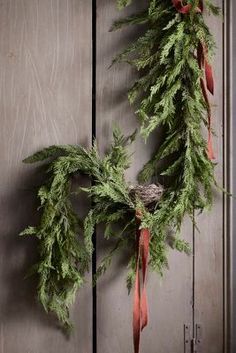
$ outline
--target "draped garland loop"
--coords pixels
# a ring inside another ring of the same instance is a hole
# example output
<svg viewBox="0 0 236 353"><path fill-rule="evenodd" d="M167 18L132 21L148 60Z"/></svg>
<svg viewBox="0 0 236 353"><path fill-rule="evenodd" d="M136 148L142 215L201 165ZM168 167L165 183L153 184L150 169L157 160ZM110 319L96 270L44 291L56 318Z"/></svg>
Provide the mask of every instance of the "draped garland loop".
<svg viewBox="0 0 236 353"><path fill-rule="evenodd" d="M207 50L206 44L199 41L197 52L197 58L200 69L205 71L206 85L203 78L201 76L200 81L203 95L206 102L208 115L208 148L207 150L209 159L215 159L213 151L212 141L211 126L211 108L208 97L206 88L206 86L208 90L213 96L214 92L214 83L212 71L212 68L208 61L207 56L208 48ZM189 14L193 4L182 5L182 0L172 0L172 2L177 11L183 14ZM203 14L203 1L199 1L199 5L195 9L196 13Z"/></svg>
<svg viewBox="0 0 236 353"><path fill-rule="evenodd" d="M134 286L133 321L133 330L134 352L139 353L140 333L148 322L148 310L146 286L148 266L162 275L167 263L167 252L170 247L189 254L190 250L188 243L181 238L181 227L184 216L188 215L196 226L193 215L195 210L202 211L211 207L212 201L212 188L216 183L214 176L214 156L212 142L212 115L208 92L214 94L214 82L210 60L215 44L209 29L203 20L203 11L217 16L220 10L209 0L191 0L187 1L175 0L147 0L146 8L139 12L115 22L111 30L117 30L129 25L141 26L141 34L122 53L118 54L113 63L126 62L133 66L139 73L128 94L131 104L135 103L138 107L136 112L141 126L139 132L145 139L162 128L164 135L157 150L138 175L139 184L134 186L125 180L125 171L130 165L130 155L126 147L135 140L136 132L129 136L125 137L116 126L113 131L113 141L108 152L102 157L95 141L91 149L69 145L50 146L25 159L26 163L44 162L46 180L37 192L40 202L41 219L37 226L29 226L20 235L33 236L38 239L39 260L30 271L38 276L38 297L47 312L53 312L65 327L70 328L69 309L74 300L78 288L84 283L85 273L89 269L93 247L93 234L97 224L102 224L104 228L104 238L114 238L116 244L103 259L97 269L94 281L105 272L111 262L113 255L127 247L132 250L127 262L128 267L127 284L129 292ZM90 210L84 219L75 211L71 199L75 192L78 196L84 192L92 201ZM73 185L72 181L75 174L84 175L93 180L92 186ZM116 0L120 10L136 0ZM202 129L205 125L209 135L206 142L202 134Z"/></svg>

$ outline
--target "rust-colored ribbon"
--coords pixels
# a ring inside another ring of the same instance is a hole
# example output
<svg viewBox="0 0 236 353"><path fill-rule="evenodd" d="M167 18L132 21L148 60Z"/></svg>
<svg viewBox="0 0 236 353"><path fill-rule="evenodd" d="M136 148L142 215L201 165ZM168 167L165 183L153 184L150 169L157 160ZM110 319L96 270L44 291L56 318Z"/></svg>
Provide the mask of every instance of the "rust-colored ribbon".
<svg viewBox="0 0 236 353"><path fill-rule="evenodd" d="M139 229L141 218L142 216L140 211L136 211L136 224L137 222L136 239L137 254L136 263L136 272L134 292L133 317L133 332L134 352L139 353L140 339L140 334L143 329L148 323L148 307L147 302L146 283L149 251L150 233L148 228ZM140 279L140 266L141 264L142 282Z"/></svg>
<svg viewBox="0 0 236 353"><path fill-rule="evenodd" d="M207 56L208 52L207 48L205 44L199 41L197 52L197 58L200 70L204 70L205 77L205 81L202 77L200 80L200 83L203 95L207 106L208 124L208 135L207 150L208 158L211 160L215 158L213 150L212 140L211 123L212 125L211 109L210 102L209 102L207 90L213 95L214 93L214 82L212 68L208 61ZM172 0L173 5L177 11L183 14L188 14L192 8L192 4L187 4L183 5L183 1L179 0ZM199 5L196 9L196 12L201 13L203 12L203 1L199 0Z"/></svg>
<svg viewBox="0 0 236 353"><path fill-rule="evenodd" d="M200 41L199 43L197 53L198 62L200 69L203 69L205 73L205 81L202 77L200 80L201 87L202 91L206 104L207 108L208 122L208 139L207 150L208 156L211 160L215 158L213 150L212 141L211 125L212 121L211 114L211 108L210 103L208 98L207 89L213 96L214 92L214 83L211 65L208 63L207 58L207 49Z"/></svg>
<svg viewBox="0 0 236 353"><path fill-rule="evenodd" d="M189 13L192 7L192 4L189 3L185 5L183 5L183 1L181 0L172 0L172 2L177 11L183 14L185 14ZM203 0L199 0L199 4L197 8L196 6L196 12L202 13L203 11Z"/></svg>

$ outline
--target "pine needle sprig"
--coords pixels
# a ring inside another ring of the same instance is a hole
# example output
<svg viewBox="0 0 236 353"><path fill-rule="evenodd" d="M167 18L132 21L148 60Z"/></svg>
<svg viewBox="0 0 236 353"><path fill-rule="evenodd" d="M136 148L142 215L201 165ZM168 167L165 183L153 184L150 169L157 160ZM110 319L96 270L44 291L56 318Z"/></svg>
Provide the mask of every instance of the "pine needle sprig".
<svg viewBox="0 0 236 353"><path fill-rule="evenodd" d="M113 60L116 62L127 62L136 68L139 73L138 78L132 85L128 96L131 103L137 103L137 114L141 127L141 134L145 140L161 126L165 133L161 144L139 174L139 181L146 183L161 176L165 177L166 188L161 202L151 218L154 237L151 246L151 263L154 269L159 269L159 260L155 253L155 241L159 238L158 246L166 247L166 241L170 227L179 236L183 218L187 214L192 218L193 211L197 209L201 211L210 208L212 201L212 188L215 184L214 173L214 163L210 161L206 153L207 145L201 130L208 125L207 118L207 106L203 96L200 81L204 74L203 70L199 67L196 55L199 42L204 43L208 50L207 54L209 61L214 53L215 45L213 37L201 14L194 11L199 4L197 0L192 2L192 9L190 14L184 15L177 12L171 1L152 0L147 2L147 7L141 14L130 16L115 23L114 29L120 29L128 24L141 25L141 35ZM204 6L210 14L219 15L219 9L213 5L211 1L204 1ZM176 248L183 248L178 241ZM167 259L162 258L161 264L165 263ZM165 160L164 166L160 167Z"/></svg>
<svg viewBox="0 0 236 353"><path fill-rule="evenodd" d="M56 155L60 152L65 153L64 147L59 149L54 147L50 149L50 157L55 158L49 165L48 175L49 174L48 182L39 189L38 194L40 201L42 215L40 223L37 227L29 227L20 235L31 235L36 236L39 240L39 262L34 267L34 272L39 276L38 293L38 297L47 312L54 312L62 323L67 327L72 327L69 318L69 307L74 300L77 289L84 283L84 275L89 265L87 253L82 241L82 233L81 222L73 209L70 199L71 191L71 181L70 179L71 171L75 171L77 165L75 159L68 155L54 157L53 151ZM49 148L34 155L26 160L27 164L42 160L49 157Z"/></svg>
<svg viewBox="0 0 236 353"><path fill-rule="evenodd" d="M54 312L65 327L70 328L71 324L69 318L69 307L74 301L77 290L84 282L84 276L89 267L93 248L92 238L96 224L104 222L106 226L105 233L107 238L113 224L125 224L121 231L117 232L117 238L121 239L122 234L127 232L129 223L133 223L135 209L135 205L129 194L129 188L124 177L124 171L129 167L129 154L126 149L126 145L134 141L135 133L125 138L116 127L113 133L113 142L109 152L102 158L99 152L95 141L93 148L87 149L80 146L51 146L40 151L25 159L25 163L41 162L47 159L47 181L39 188L38 195L40 203L41 219L39 225L35 227L30 226L20 233L24 236L35 236L39 242L39 262L32 267L31 274L37 274L39 278L38 291L38 297L47 312ZM87 188L79 187L79 189L86 192L93 201L93 205L87 216L83 222L74 210L71 202L72 188L72 177L75 173L86 175L94 180L94 184ZM113 251L102 263L99 272L104 272Z"/></svg>
<svg viewBox="0 0 236 353"><path fill-rule="evenodd" d="M153 180L158 184L159 178L164 177L165 182L164 191L152 207L148 207L137 192L132 194L141 187L143 191L146 186L139 185L135 190L125 179L125 171L130 165L130 156L126 146L134 141L136 132L125 138L118 128L113 129L113 141L109 150L102 156L95 140L91 148L68 145L50 146L25 159L25 163L45 162L47 169L47 180L38 190L41 218L37 227L29 226L20 234L38 238L39 262L32 266L31 273L38 274L38 297L47 312L53 312L65 327L70 328L69 310L78 289L84 282L86 272L89 268L93 250L93 237L95 229L98 224L103 226L105 239L113 239L115 245L105 256L100 263L94 281L108 269L114 254L125 247L132 250L127 257L128 270L127 287L131 289L135 277L136 265L135 249L137 225L135 214L137 210L142 214L140 228L148 228L151 234L149 263L153 270L161 274L168 265L167 258L169 247L189 253L189 245L181 237L181 226L185 215L189 215L195 226L193 215L195 210L202 211L212 206L212 186L217 184L214 178L214 163L209 159L206 151L207 145L201 129L208 127L207 113L209 108L203 95L200 81L204 76L203 69L198 66L197 49L200 42L207 46L207 56L210 61L215 49L214 40L201 14L195 11L199 4L198 0L191 1L192 8L189 14L185 15L176 12L171 0L148 0L146 9L114 23L112 30L117 30L129 25L141 25L141 35L114 59L113 63L126 62L138 70L138 79L132 84L128 96L131 104L137 104L137 115L141 125L140 132L145 140L161 126L164 136L158 148L139 174L139 181L146 184ZM87 176L93 183L88 187L77 186L77 191L83 192L92 200L90 209L86 217L82 220L74 209L71 196L74 192L73 177L76 173ZM210 14L218 15L220 10L207 0L203 3ZM119 9L126 7L136 0L116 0Z"/></svg>

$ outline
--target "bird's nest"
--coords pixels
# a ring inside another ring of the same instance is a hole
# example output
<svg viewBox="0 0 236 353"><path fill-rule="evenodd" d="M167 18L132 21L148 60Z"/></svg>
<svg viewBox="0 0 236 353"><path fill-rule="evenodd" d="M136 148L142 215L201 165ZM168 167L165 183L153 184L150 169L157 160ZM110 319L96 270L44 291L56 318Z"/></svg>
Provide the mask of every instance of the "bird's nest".
<svg viewBox="0 0 236 353"><path fill-rule="evenodd" d="M132 199L137 198L141 200L146 208L150 210L152 210L155 205L159 202L162 196L164 191L164 187L160 184L151 184L147 185L140 185L130 186L130 196Z"/></svg>

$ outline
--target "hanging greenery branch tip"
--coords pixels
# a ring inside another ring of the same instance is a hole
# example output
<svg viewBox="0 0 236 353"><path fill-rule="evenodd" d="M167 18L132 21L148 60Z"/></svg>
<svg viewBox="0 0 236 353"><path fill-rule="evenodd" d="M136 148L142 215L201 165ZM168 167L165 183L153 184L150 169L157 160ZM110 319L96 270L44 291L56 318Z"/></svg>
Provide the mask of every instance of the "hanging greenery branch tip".
<svg viewBox="0 0 236 353"><path fill-rule="evenodd" d="M211 208L213 200L213 186L217 184L214 176L215 158L213 143L213 120L210 97L214 94L214 77L211 63L215 48L215 42L202 14L218 15L220 11L210 0L191 0L187 1L173 0L148 0L144 9L115 22L111 30L120 30L128 26L135 26L139 29L136 40L131 42L124 50L115 57L112 64L127 63L137 71L137 79L131 83L128 98L131 104L135 106L140 129L129 136L125 137L116 126L113 131L113 138L109 151L102 157L95 140L92 148L85 148L79 145L50 146L25 159L25 163L45 162L47 167L47 179L38 192L41 216L40 223L36 227L30 226L20 234L38 238L39 262L34 265L31 272L38 275L38 297L47 312L54 312L65 327L71 327L69 312L70 305L74 302L77 289L83 285L86 273L89 268L93 251L93 238L96 226L102 224L104 239L114 239L114 247L107 253L98 266L94 282L107 270L115 254L125 248L131 249L127 257L127 285L129 292L134 284L133 332L135 353L139 353L140 332L147 324L146 274L148 267L162 275L168 264L168 252L170 248L189 254L191 250L188 243L181 237L181 228L185 215L189 216L195 226L194 214ZM136 134L140 133L145 142L153 133L159 138L160 128L162 132L158 149L154 152L152 157L143 167L138 175L139 184L131 184L125 180L125 172L130 166L129 144L135 141ZM91 201L91 205L84 219L74 209L71 197L73 193L73 178L74 174L86 176L92 181L90 186L77 185L76 190L86 195ZM137 0L116 0L117 7L121 10L132 4L139 4Z"/></svg>
<svg viewBox="0 0 236 353"><path fill-rule="evenodd" d="M35 236L39 242L39 262L32 267L31 274L37 274L39 278L38 297L47 312L54 312L62 323L67 327L71 327L69 316L69 307L74 302L76 291L84 282L85 273L89 268L93 247L92 237L97 224L104 224L105 228L104 233L105 238L113 237L117 238L117 246L102 261L98 269L96 278L105 271L111 261L111 255L117 250L129 244L134 248L135 236L135 212L137 208L143 209L143 223L155 228L155 204L160 201L164 190L161 185L139 186L132 186L125 181L124 173L129 165L129 155L125 146L134 140L134 134L126 138L116 128L113 133L113 142L110 150L102 159L97 148L96 141L91 149L86 149L80 146L54 146L44 149L25 159L26 163L42 162L47 159L47 181L39 188L38 195L40 203L41 221L37 227L28 227L20 234L26 236ZM75 212L71 203L72 187L72 177L75 173L89 176L94 182L92 186L78 188L84 192L93 200L91 208L83 222ZM160 259L166 257L162 252L166 250L164 245L159 250ZM159 272L166 263L159 260L158 268Z"/></svg>

